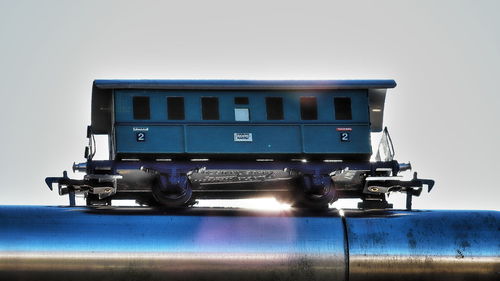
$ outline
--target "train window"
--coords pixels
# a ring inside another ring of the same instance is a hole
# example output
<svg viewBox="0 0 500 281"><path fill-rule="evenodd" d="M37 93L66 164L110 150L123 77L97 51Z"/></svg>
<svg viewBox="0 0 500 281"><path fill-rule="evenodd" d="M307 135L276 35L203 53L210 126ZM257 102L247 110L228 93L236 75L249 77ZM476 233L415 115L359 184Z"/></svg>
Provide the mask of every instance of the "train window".
<svg viewBox="0 0 500 281"><path fill-rule="evenodd" d="M168 119L171 120L183 120L185 119L184 98L182 97L167 97L167 105Z"/></svg>
<svg viewBox="0 0 500 281"><path fill-rule="evenodd" d="M266 100L267 120L283 120L284 118L283 105L283 99L280 97L267 97Z"/></svg>
<svg viewBox="0 0 500 281"><path fill-rule="evenodd" d="M235 121L249 121L250 119L249 113L249 109L247 108L236 108L234 109L235 117Z"/></svg>
<svg viewBox="0 0 500 281"><path fill-rule="evenodd" d="M137 120L146 120L150 119L150 108L149 97L140 96L136 96L134 97L133 98L133 118Z"/></svg>
<svg viewBox="0 0 500 281"><path fill-rule="evenodd" d="M247 105L249 104L249 100L248 97L235 97L234 99L234 103L237 105Z"/></svg>
<svg viewBox="0 0 500 281"><path fill-rule="evenodd" d="M202 119L205 120L219 120L219 105L218 98L216 97L202 97Z"/></svg>
<svg viewBox="0 0 500 281"><path fill-rule="evenodd" d="M335 118L335 119L340 120L351 120L352 118L351 99L346 97L340 97L338 98L334 98Z"/></svg>
<svg viewBox="0 0 500 281"><path fill-rule="evenodd" d="M300 97L300 101L301 119L304 120L317 120L317 104L316 97Z"/></svg>

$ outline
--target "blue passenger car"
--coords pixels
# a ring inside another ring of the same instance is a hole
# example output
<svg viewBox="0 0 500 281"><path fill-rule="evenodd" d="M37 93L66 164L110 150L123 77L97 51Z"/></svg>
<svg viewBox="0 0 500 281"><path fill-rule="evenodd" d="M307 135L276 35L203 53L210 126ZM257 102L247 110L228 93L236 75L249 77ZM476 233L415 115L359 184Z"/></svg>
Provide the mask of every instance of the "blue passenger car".
<svg viewBox="0 0 500 281"><path fill-rule="evenodd" d="M385 192L374 192L367 179L377 177L376 185L392 184L381 189L421 189L422 181L417 179L401 188L393 186L394 178L403 166L391 159L370 163L371 151L370 132L381 132L386 90L397 86L393 80L311 80L307 81L235 80L96 80L93 85L92 98L92 123L88 130L89 145L86 151L87 162L74 165L74 169L86 173L83 181L66 178L47 178L48 186L57 181L61 194L85 193L89 205L110 204L112 199L135 199L143 204L182 207L194 204L196 199L211 198L238 198L272 194L279 199L302 207L321 208L341 197L359 197L368 202L377 202L376 206L388 206L385 200ZM94 161L93 135L107 135L109 139L109 160Z"/></svg>

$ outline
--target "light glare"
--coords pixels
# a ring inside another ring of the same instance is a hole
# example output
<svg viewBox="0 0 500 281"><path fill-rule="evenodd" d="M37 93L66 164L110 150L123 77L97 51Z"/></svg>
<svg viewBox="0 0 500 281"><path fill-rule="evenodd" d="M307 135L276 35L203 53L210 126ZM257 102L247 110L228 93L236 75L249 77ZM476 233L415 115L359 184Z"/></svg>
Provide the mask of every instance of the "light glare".
<svg viewBox="0 0 500 281"><path fill-rule="evenodd" d="M267 210L278 211L287 210L291 209L291 205L279 202L274 198L257 198L255 199L245 199L223 200L200 200L195 207L211 207L234 208L238 208L258 210Z"/></svg>

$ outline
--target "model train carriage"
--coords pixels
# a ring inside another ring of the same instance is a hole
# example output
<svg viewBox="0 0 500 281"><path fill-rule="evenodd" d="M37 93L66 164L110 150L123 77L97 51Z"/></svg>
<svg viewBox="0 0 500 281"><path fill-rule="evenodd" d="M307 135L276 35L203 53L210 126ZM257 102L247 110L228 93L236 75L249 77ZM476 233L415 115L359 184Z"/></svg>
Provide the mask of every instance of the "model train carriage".
<svg viewBox="0 0 500 281"><path fill-rule="evenodd" d="M159 203L173 208L193 204L197 198L239 198L270 194L299 206L322 207L340 197L359 197L378 206L386 206L385 193L391 191L420 190L424 183L420 180L402 183L394 178L402 167L391 159L374 163L368 162L371 155L370 132L381 132L386 89L395 87L394 80L350 81L301 81L125 80L96 80L93 87L92 106L92 123L88 130L90 143L86 154L87 162L75 165L74 169L87 173L82 181L66 178L49 178L47 183L58 182L61 193L83 192L86 196L88 204L110 204L111 199L135 199L146 204ZM92 139L95 133L109 136L109 160L101 161L92 160L95 150ZM382 188L369 188L370 179Z"/></svg>

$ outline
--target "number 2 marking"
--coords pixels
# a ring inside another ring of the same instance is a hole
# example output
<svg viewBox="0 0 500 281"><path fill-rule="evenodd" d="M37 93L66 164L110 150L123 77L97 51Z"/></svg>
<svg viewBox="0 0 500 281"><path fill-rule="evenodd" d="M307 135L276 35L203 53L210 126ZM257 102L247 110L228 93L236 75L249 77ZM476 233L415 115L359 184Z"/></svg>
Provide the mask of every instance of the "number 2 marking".
<svg viewBox="0 0 500 281"><path fill-rule="evenodd" d="M145 133L141 132L140 132L136 134L136 141L139 142L143 142L145 141L145 137L146 137Z"/></svg>
<svg viewBox="0 0 500 281"><path fill-rule="evenodd" d="M349 142L350 140L350 134L347 132L344 132L340 133L340 138L342 142Z"/></svg>

